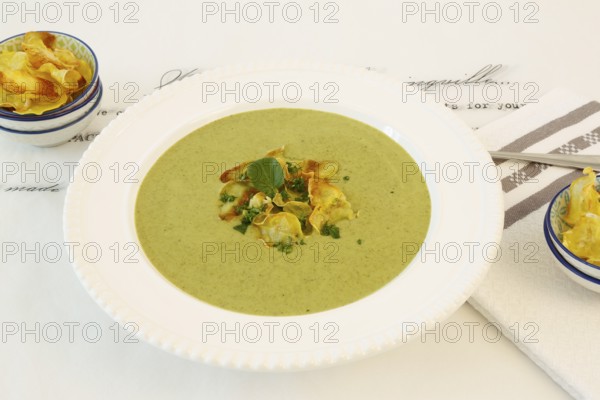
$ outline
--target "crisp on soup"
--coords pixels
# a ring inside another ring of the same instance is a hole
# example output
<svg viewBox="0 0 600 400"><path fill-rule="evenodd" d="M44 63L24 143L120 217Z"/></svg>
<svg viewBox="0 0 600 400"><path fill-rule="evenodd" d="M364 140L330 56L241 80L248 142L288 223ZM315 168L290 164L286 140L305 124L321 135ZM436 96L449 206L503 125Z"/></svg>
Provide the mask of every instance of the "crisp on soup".
<svg viewBox="0 0 600 400"><path fill-rule="evenodd" d="M185 137L165 152L152 167L142 182L136 201L135 218L137 233L144 252L157 270L178 288L209 304L237 312L261 315L297 315L318 312L345 305L371 294L398 276L409 263L424 239L429 225L431 208L429 193L416 163L404 149L383 133L363 123L337 114L303 109L267 109L232 115L203 126Z"/></svg>

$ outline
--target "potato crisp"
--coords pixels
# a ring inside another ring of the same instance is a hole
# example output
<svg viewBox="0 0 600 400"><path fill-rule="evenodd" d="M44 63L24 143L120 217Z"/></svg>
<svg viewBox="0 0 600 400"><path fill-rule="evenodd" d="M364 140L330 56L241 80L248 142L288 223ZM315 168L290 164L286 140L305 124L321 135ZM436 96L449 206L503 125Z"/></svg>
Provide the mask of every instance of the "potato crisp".
<svg viewBox="0 0 600 400"><path fill-rule="evenodd" d="M578 257L588 261L590 263L600 266L600 194L596 187L596 175L590 166L584 169L585 176L572 181L569 191L570 193L570 199L567 213L564 219L572 228L562 233L562 243L566 247L574 254Z"/></svg>

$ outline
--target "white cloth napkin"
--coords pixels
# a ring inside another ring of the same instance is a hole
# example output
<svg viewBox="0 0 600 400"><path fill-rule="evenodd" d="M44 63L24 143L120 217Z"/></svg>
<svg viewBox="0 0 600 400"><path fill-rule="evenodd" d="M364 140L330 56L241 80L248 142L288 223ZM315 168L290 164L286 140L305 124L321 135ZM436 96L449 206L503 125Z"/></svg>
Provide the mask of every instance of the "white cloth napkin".
<svg viewBox="0 0 600 400"><path fill-rule="evenodd" d="M559 190L582 173L571 169L505 161L498 166L502 169L502 184L505 196L505 229L501 245L502 252L481 285L468 302L490 320L498 322L507 336L570 394L579 399L600 399L600 347L598 343L600 331L600 296L574 283L555 266L543 236L543 218L550 200ZM580 98L564 90L556 90L540 99L538 104L531 104L478 130L478 134L488 150L498 150L522 152L581 154L600 154L600 103Z"/></svg>

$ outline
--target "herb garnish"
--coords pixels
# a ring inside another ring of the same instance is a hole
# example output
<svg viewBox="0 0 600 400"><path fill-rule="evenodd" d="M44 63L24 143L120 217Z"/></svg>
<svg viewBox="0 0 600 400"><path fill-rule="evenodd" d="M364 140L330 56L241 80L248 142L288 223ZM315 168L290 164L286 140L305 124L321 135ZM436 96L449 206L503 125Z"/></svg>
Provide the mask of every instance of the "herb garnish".
<svg viewBox="0 0 600 400"><path fill-rule="evenodd" d="M252 185L257 189L272 198L284 182L284 175L282 167L276 159L271 157L267 157L255 161L250 164L247 169L247 174Z"/></svg>
<svg viewBox="0 0 600 400"><path fill-rule="evenodd" d="M253 219L261 212L261 209L253 207L246 209L243 214L241 222L244 224L250 225L251 224Z"/></svg>
<svg viewBox="0 0 600 400"><path fill-rule="evenodd" d="M244 234L245 234L248 228L251 224L254 218L262 211L260 208L252 207L248 207L248 202L236 207L236 213L242 215L241 224L234 226L233 229Z"/></svg>
<svg viewBox="0 0 600 400"><path fill-rule="evenodd" d="M301 195L293 200L297 201L304 202L309 202L309 197L307 184L305 180L301 177L297 177L292 180L287 182L288 187L295 192L299 193Z"/></svg>
<svg viewBox="0 0 600 400"><path fill-rule="evenodd" d="M321 235L326 236L330 236L335 239L339 239L340 237L339 229L337 226L328 224L329 223L325 223L321 229Z"/></svg>
<svg viewBox="0 0 600 400"><path fill-rule="evenodd" d="M332 172L322 171L325 175L319 179L317 174L323 170L323 163L309 160L299 163L283 158L283 147L270 152L263 158L241 164L221 174L220 180L227 185L234 184L235 191L225 189L219 194L220 204L219 218L226 221L238 220L233 229L243 234L247 232L250 226L256 223L256 232L267 246L273 247L285 254L291 253L296 245L305 245L304 235L311 235L315 229L322 235L340 239L340 229L332 223L322 224L322 220L334 222L345 219L352 219L356 216L341 190L330 183L337 172L337 167ZM315 212L323 214L319 219L320 230L309 217ZM343 181L349 181L351 176L343 176ZM290 199L304 204L293 204ZM327 207L316 209L324 203ZM359 244L363 244L361 239L355 240Z"/></svg>
<svg viewBox="0 0 600 400"><path fill-rule="evenodd" d="M290 162L286 162L286 165L289 173L293 175L297 173L299 171L300 167L296 164Z"/></svg>
<svg viewBox="0 0 600 400"><path fill-rule="evenodd" d="M303 192L300 197L296 197L294 201L307 202L309 201L309 197L308 192Z"/></svg>
<svg viewBox="0 0 600 400"><path fill-rule="evenodd" d="M235 196L227 194L228 193L222 193L220 196L220 201L224 203L233 202L236 198Z"/></svg>
<svg viewBox="0 0 600 400"><path fill-rule="evenodd" d="M293 251L293 245L292 241L288 239L286 242L280 241L282 242L278 242L275 244L275 248L283 253L288 254Z"/></svg>
<svg viewBox="0 0 600 400"><path fill-rule="evenodd" d="M301 177L297 177L290 181L289 180L289 185L292 190L296 192L306 192L307 188L305 180Z"/></svg>

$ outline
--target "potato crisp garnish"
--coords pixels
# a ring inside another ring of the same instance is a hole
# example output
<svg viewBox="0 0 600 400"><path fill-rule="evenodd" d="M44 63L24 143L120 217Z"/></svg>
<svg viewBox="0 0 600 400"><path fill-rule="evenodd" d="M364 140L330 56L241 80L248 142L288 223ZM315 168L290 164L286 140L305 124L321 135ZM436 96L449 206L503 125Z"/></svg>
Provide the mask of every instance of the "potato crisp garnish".
<svg viewBox="0 0 600 400"><path fill-rule="evenodd" d="M573 228L563 233L563 244L574 254L578 257L586 260L588 262L600 266L600 216L591 213L587 213L580 218Z"/></svg>
<svg viewBox="0 0 600 400"><path fill-rule="evenodd" d="M569 189L570 197L567 213L563 220L572 228L562 233L562 243L566 247L574 254L590 263L600 266L600 194L596 187L596 175L590 166L583 170L585 176L577 179L573 181Z"/></svg>
<svg viewBox="0 0 600 400"><path fill-rule="evenodd" d="M220 191L220 218L227 221L238 219L239 223L233 228L244 234L249 230L267 246L275 247L283 252L290 253L294 244L304 244L304 238L314 233L331 236L336 239L340 238L339 228L335 224L340 221L353 219L357 216L342 191L330 182L339 169L337 163L308 160L296 161L284 158L284 146L267 153L264 158L253 161L244 162L222 173L220 180L225 184Z"/></svg>
<svg viewBox="0 0 600 400"><path fill-rule="evenodd" d="M4 50L0 54L0 107L6 108L18 114L31 114L40 115L48 111L56 109L73 100L91 81L93 74L91 67L86 61L79 59L68 50L56 47L56 38L53 34L46 32L28 32L24 36L21 46L22 51L13 52Z"/></svg>

